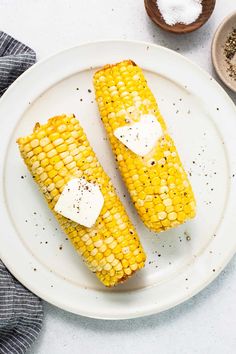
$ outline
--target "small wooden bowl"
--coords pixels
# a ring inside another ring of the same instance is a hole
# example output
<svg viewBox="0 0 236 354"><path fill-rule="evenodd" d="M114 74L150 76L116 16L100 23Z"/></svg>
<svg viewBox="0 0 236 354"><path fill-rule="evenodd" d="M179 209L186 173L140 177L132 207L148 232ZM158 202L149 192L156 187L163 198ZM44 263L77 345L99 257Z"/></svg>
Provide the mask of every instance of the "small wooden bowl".
<svg viewBox="0 0 236 354"><path fill-rule="evenodd" d="M146 10L148 15L154 23L164 30L170 32L178 34L190 33L196 30L202 26L207 22L211 15L215 7L216 0L203 0L202 2L203 10L201 14L198 19L194 22L188 25L182 24L179 23L172 26L168 25L164 20L160 12L156 3L156 0L144 0Z"/></svg>
<svg viewBox="0 0 236 354"><path fill-rule="evenodd" d="M216 72L220 78L232 91L236 92L236 82L234 78L230 77L228 70L228 65L226 62L224 52L224 45L231 31L236 28L236 11L225 18L216 31L213 39L212 46L212 61Z"/></svg>

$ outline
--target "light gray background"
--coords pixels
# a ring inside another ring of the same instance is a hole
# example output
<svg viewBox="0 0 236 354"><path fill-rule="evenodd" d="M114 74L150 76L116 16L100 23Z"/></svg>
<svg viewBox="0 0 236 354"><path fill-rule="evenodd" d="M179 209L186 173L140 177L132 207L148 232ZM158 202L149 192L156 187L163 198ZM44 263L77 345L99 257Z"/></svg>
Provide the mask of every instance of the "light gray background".
<svg viewBox="0 0 236 354"><path fill-rule="evenodd" d="M34 354L62 354L66 353L95 354L138 353L190 354L194 353L201 354L232 354L236 352L236 257L209 287L187 302L173 309L161 314L140 319L114 322L88 319L70 314L45 303L45 320L42 332L37 342L29 353ZM236 9L236 0L217 0L216 8L211 19L203 28L192 34L181 36L172 35L161 31L153 25L147 17L144 9L143 0L0 0L0 28L29 45L36 50L39 59L43 58L63 49L85 42L103 39L130 39L147 41L159 44L180 52L188 57L209 72L213 72L211 63L210 48L213 35L216 28L225 16ZM236 97L228 91L235 103Z"/></svg>

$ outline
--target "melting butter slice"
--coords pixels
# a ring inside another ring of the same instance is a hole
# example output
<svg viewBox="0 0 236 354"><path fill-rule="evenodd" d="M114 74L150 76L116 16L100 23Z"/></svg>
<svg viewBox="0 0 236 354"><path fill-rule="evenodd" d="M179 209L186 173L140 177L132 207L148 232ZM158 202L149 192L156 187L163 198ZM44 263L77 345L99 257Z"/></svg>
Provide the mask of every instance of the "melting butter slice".
<svg viewBox="0 0 236 354"><path fill-rule="evenodd" d="M114 132L115 137L120 140L123 144L137 155L144 156L148 154L155 146L158 140L163 134L161 126L157 119L154 115L148 114L146 115L142 115L139 122L129 125L124 126L116 129Z"/></svg>
<svg viewBox="0 0 236 354"><path fill-rule="evenodd" d="M76 222L81 225L87 227L92 227L95 223L100 213L104 203L104 198L100 190L99 186L91 183L82 178L75 178L67 183L54 208L56 212L71 220Z"/></svg>

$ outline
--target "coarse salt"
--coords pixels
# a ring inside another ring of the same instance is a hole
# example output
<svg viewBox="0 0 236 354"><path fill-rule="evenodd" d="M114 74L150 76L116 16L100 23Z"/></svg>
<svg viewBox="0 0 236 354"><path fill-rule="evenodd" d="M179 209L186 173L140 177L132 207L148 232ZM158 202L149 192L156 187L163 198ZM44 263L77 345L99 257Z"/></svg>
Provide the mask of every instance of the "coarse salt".
<svg viewBox="0 0 236 354"><path fill-rule="evenodd" d="M178 23L184 24L188 25L194 22L198 19L202 12L202 0L157 0L156 2L159 10L164 20L167 24L172 26Z"/></svg>

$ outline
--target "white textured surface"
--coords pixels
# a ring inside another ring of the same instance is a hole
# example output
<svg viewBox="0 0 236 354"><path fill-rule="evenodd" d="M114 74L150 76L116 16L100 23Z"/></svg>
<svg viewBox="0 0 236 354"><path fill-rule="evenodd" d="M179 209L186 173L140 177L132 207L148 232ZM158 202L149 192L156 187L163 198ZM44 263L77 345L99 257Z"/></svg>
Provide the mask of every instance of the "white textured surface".
<svg viewBox="0 0 236 354"><path fill-rule="evenodd" d="M66 313L45 303L45 323L41 336L30 352L31 354L74 353L86 354L121 353L138 354L155 352L169 354L189 354L193 353L202 354L235 353L236 343L236 304L235 300L236 288L236 261L235 257L213 284L189 301L165 313L141 319L115 322L88 319ZM93 40L116 38L142 40L157 43L178 51L191 59L212 74L210 47L214 31L221 20L232 11L236 9L235 0L218 0L216 8L210 21L201 29L195 33L178 37L161 31L154 26L147 17L144 11L143 0L59 0L55 1L43 0L34 1L30 0L0 0L0 17L1 29L28 44L36 50L39 59L70 46ZM236 96L228 91L235 102Z"/></svg>

